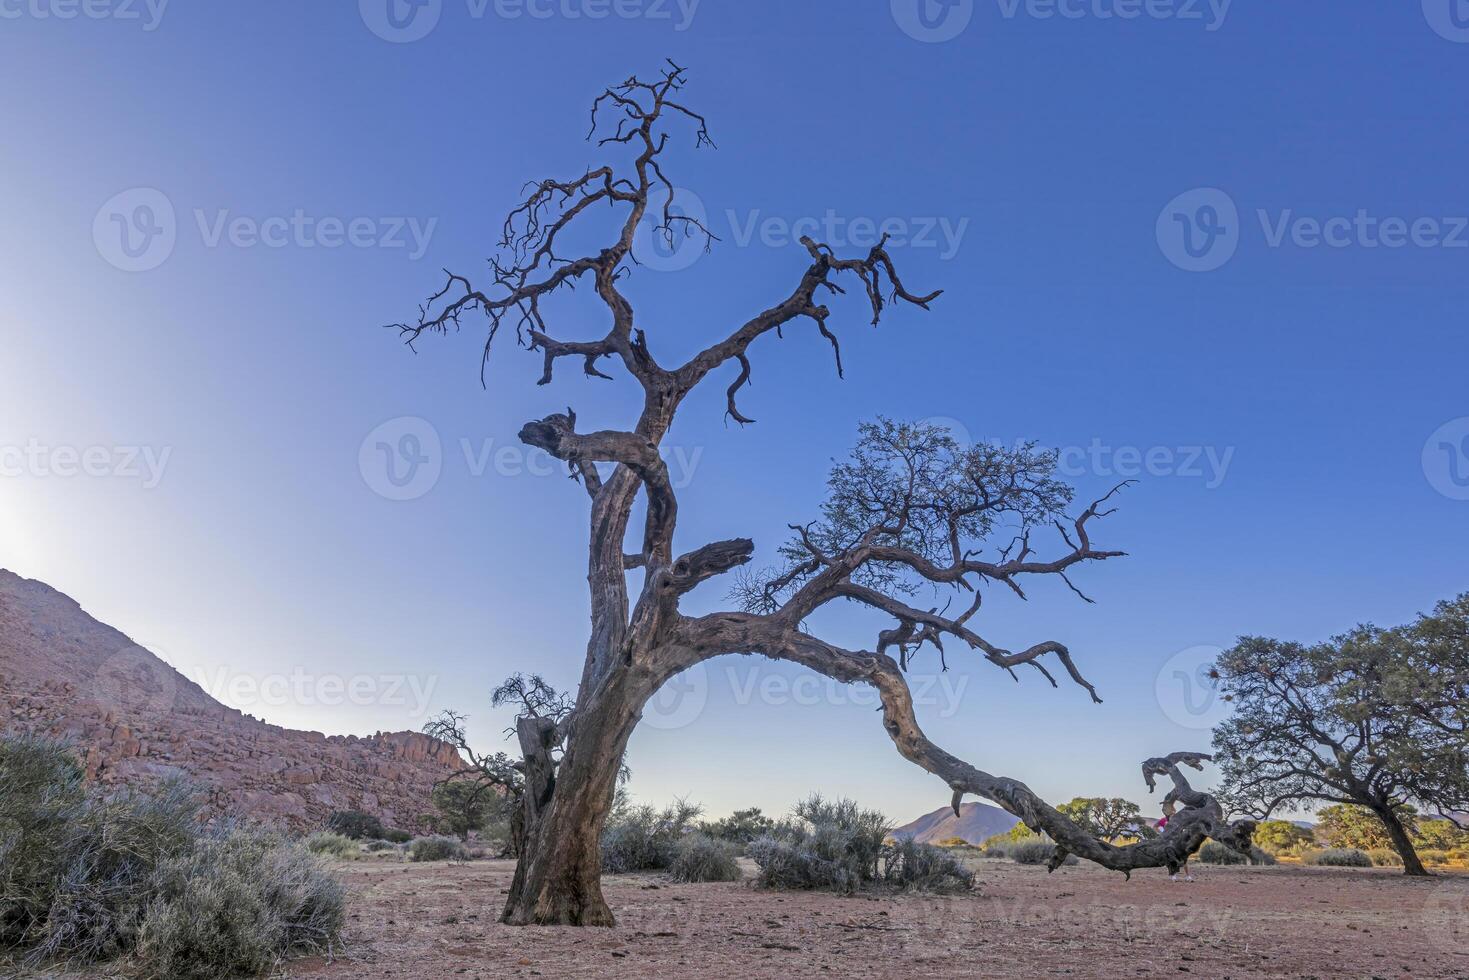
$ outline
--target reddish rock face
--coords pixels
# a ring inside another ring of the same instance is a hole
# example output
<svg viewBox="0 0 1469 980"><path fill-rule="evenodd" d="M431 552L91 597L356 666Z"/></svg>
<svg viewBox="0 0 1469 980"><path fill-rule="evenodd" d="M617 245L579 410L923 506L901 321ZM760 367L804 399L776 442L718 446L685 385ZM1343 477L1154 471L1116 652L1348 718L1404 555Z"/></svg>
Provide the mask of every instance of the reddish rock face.
<svg viewBox="0 0 1469 980"><path fill-rule="evenodd" d="M73 600L47 586L0 569L0 729L64 735L74 742L90 777L105 785L147 787L171 776L184 776L202 787L211 810L221 815L246 816L298 830L317 829L334 810L355 809L376 815L386 826L419 831L434 782L463 765L454 747L414 732L379 733L367 738L327 736L275 727L220 704L194 683L119 632L93 619Z"/></svg>

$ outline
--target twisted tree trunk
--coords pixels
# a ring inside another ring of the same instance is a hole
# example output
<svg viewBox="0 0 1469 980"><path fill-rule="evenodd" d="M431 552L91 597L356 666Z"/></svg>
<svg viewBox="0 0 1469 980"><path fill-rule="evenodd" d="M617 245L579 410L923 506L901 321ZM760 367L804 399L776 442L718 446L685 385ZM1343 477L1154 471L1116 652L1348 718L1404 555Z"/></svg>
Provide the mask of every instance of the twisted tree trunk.
<svg viewBox="0 0 1469 980"><path fill-rule="evenodd" d="M541 730L531 736L527 756L526 839L501 921L515 925L613 926L614 919L600 888L601 862L600 837L615 796L618 775L629 738L650 693L645 680L630 668L615 671L577 706L561 759L552 776L549 768L551 746ZM541 793L531 793L531 769L547 776L540 780ZM523 748L528 741L522 731Z"/></svg>
<svg viewBox="0 0 1469 980"><path fill-rule="evenodd" d="M613 801L623 755L644 704L672 676L716 655L756 654L797 663L842 682L870 684L882 695L882 722L901 755L945 780L958 802L966 792L987 797L1058 842L1053 869L1071 852L1117 871L1177 865L1210 836L1248 853L1253 822L1228 823L1217 800L1190 789L1178 766L1201 767L1201 753L1179 753L1144 763L1144 776L1167 775L1185 808L1158 839L1121 847L1095 839L1016 780L989 774L940 749L920 730L903 670L918 650L957 642L1007 672L1031 668L1054 686L1053 663L1099 702L1065 645L1049 640L1012 652L981 636L975 624L985 586L997 583L1024 597L1023 580L1054 575L1084 599L1067 574L1124 553L1094 547L1089 534L1120 486L1070 519L1071 489L1056 478L1056 455L1027 446L1001 451L964 447L939 427L882 421L864 428L851 462L834 469L823 520L790 527L796 536L780 550L785 567L740 583L741 609L689 619L679 611L682 596L751 560L755 545L747 538L716 541L674 557L678 501L659 449L684 398L722 369L739 369L724 392L727 418L749 425L735 399L751 382L751 345L807 323L831 346L840 376L842 355L826 301L858 285L875 326L897 302L926 311L942 290L917 295L903 286L885 236L863 256L842 257L828 244L801 237L808 261L794 289L676 367L660 365L620 284L635 264L634 235L647 219L666 242L679 235L716 240L697 219L678 212L678 190L661 169L669 119L693 125L696 146L712 146L704 119L680 101L686 73L672 63L655 81L631 78L595 99L591 129L599 144L636 153L628 166L601 166L571 180L539 180L507 220L488 293L453 272L411 323L397 324L407 341L460 328L461 317L475 310L488 317L485 356L508 316L521 343L543 355L541 384L549 384L561 359L580 360L585 377L611 380L599 364L615 362L643 389L643 409L632 429L579 431L574 410L528 422L519 439L563 461L590 498L588 583L591 612L590 637L576 704L563 719L534 711L517 727L525 766L524 848L502 919L511 924L613 925L600 888L600 836ZM876 609L896 624L880 633L875 651L845 651L806 632L807 619L836 602ZM611 321L605 337L588 340L561 340L545 316L551 297L589 278ZM561 234L581 216L609 209L624 215L615 241L594 251L569 252ZM913 608L907 598L928 587L950 591L968 609ZM1031 535L1055 531L1064 545L1055 558L1038 557ZM641 544L629 542L629 521L637 500L646 505ZM640 594L630 603L628 572L644 573ZM1012 541L991 540L999 527Z"/></svg>
<svg viewBox="0 0 1469 980"><path fill-rule="evenodd" d="M1409 876L1432 876L1418 856L1410 835L1395 811L1389 805L1374 803L1369 806L1386 828L1394 848L1403 860L1404 873Z"/></svg>

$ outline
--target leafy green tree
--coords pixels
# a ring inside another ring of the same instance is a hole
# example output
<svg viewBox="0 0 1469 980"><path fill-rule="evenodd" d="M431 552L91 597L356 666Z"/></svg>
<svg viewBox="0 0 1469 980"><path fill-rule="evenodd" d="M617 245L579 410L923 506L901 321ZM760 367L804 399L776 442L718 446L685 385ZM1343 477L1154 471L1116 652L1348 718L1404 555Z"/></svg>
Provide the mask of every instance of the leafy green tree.
<svg viewBox="0 0 1469 980"><path fill-rule="evenodd" d="M507 821L510 805L503 792L494 784L470 778L462 778L440 783L432 790L432 801L437 812L436 826L441 833L453 834L466 839L471 831L484 832L493 824Z"/></svg>
<svg viewBox="0 0 1469 980"><path fill-rule="evenodd" d="M759 807L735 811L731 816L715 821L702 823L699 828L708 836L742 845L747 844L756 838L770 833L775 827L775 821L764 815Z"/></svg>
<svg viewBox="0 0 1469 980"><path fill-rule="evenodd" d="M1406 626L1389 630L1366 625L1313 646L1261 637L1245 637L1218 659L1215 669L1223 696L1234 704L1236 713L1216 730L1214 742L1223 772L1222 794L1237 808L1263 819L1282 806L1349 804L1366 808L1382 827L1386 842L1402 857L1406 875L1428 875L1416 852L1412 832L1417 810L1443 812L1469 810L1469 738L1465 725L1469 688L1469 596L1463 596Z"/></svg>
<svg viewBox="0 0 1469 980"><path fill-rule="evenodd" d="M1363 806L1347 804L1336 804L1320 810L1317 830L1326 843L1335 848L1353 848L1366 851L1393 847L1393 841L1382 821L1370 810ZM1398 814L1399 821L1417 846L1417 816L1412 807L1402 807Z"/></svg>
<svg viewBox="0 0 1469 980"><path fill-rule="evenodd" d="M1119 798L1086 798L1078 797L1056 808L1101 841L1113 841L1123 837L1137 838L1155 836L1156 832L1142 816L1138 805Z"/></svg>
<svg viewBox="0 0 1469 980"><path fill-rule="evenodd" d="M1267 820L1260 823L1254 834L1254 841L1263 850L1272 854L1279 854L1312 843L1314 838L1310 831L1286 820Z"/></svg>

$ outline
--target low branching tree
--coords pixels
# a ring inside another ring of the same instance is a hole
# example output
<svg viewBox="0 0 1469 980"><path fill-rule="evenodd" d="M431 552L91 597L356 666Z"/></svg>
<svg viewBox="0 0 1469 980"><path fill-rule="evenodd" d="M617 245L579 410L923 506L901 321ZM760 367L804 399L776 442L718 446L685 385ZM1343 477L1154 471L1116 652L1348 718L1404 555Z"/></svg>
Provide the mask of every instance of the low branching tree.
<svg viewBox="0 0 1469 980"><path fill-rule="evenodd" d="M1247 850L1252 823L1228 824L1216 800L1191 788L1178 769L1209 757L1187 752L1144 763L1146 777L1168 776L1184 809L1161 838L1122 847L1098 840L1019 782L979 770L933 744L919 727L903 671L921 648L959 644L1006 671L1031 670L1055 684L1048 660L1099 701L1064 644L1049 640L1013 652L977 631L980 598L993 585L1024 595L1025 580L1046 576L1066 583L1080 567L1122 554L1093 544L1093 525L1111 512L1106 497L1068 518L1073 493L1056 475L1056 454L1034 448L962 447L935 426L877 422L863 428L857 452L834 472L821 520L795 527L777 568L740 581L738 609L701 616L684 615L680 604L694 589L751 561L755 546L747 537L708 543L682 553L674 550L679 504L659 449L684 399L709 379L722 374L727 417L742 426L753 422L736 403L751 377L754 347L806 323L831 345L841 374L840 349L826 300L857 286L874 326L895 303L926 310L941 294L907 289L884 239L862 255L842 256L827 244L802 237L806 264L790 291L743 322L717 330L714 341L679 365L662 363L624 289L638 262L632 246L640 225L669 241L688 237L707 245L715 239L698 219L679 213L679 195L663 168L672 130L686 125L696 146L712 146L705 120L683 102L685 70L671 65L653 80L633 78L602 93L593 103L590 139L629 158L568 179L536 181L504 223L500 254L490 260L488 285L451 272L412 322L395 324L410 345L427 335L457 330L471 313L485 317L485 359L508 322L521 345L541 355L540 384L551 384L556 366L570 357L588 378L608 379L607 362L616 363L641 390L642 408L630 428L586 429L571 409L523 425L520 440L563 461L589 497L590 635L574 708L564 717L524 716L516 728L524 758L526 842L503 917L509 923L609 925L614 921L600 889L599 837L614 796L625 747L646 703L670 678L715 656L756 654L800 665L841 682L872 685L882 698L882 723L901 754L946 781L957 804L966 793L986 796L1057 842L1055 867L1071 852L1116 870L1177 865L1210 835ZM843 649L804 628L814 612L836 603L856 603L890 618L873 651ZM605 334L572 340L552 322L552 299L578 284L590 286L606 315ZM601 246L583 249L598 220L611 222ZM918 599L937 590L958 603L926 608ZM628 541L637 501L644 513L641 529ZM1055 535L1056 553L1040 555L1047 533Z"/></svg>
<svg viewBox="0 0 1469 980"><path fill-rule="evenodd" d="M1112 841L1122 838L1149 838L1156 835L1156 831L1141 815L1140 807L1136 804L1121 798L1085 798L1079 797L1057 807L1059 811L1067 816L1093 836L1105 841Z"/></svg>
<svg viewBox="0 0 1469 980"><path fill-rule="evenodd" d="M1307 645L1249 636L1221 656L1216 666L1222 695L1234 703L1235 714L1215 731L1215 745L1223 767L1222 793L1237 807L1262 819L1283 806L1347 804L1363 807L1375 817L1410 875L1427 875L1411 838L1416 811L1454 812L1469 808L1469 741L1464 728L1464 705L1469 699L1469 672L1463 669L1469 600L1462 598L1403 628L1386 630L1366 625L1323 644Z"/></svg>
<svg viewBox="0 0 1469 980"><path fill-rule="evenodd" d="M525 829L527 773L535 782L538 793L546 793L545 785L557 762L554 752L560 741L554 730L568 717L574 704L566 694L558 692L538 675L514 674L496 688L490 699L495 708L511 707L515 712L515 723L506 733L521 738L524 759L513 759L505 753L481 754L472 746L466 730L467 715L447 710L424 726L424 733L454 746L468 765L435 782L433 803L447 818L451 831L463 835L482 824L491 813L502 808L494 801L505 800L509 814L507 849L509 856L520 857L525 841ZM533 757L525 748L524 732L532 733L532 746L550 746ZM542 729L550 729L550 736L541 735Z"/></svg>

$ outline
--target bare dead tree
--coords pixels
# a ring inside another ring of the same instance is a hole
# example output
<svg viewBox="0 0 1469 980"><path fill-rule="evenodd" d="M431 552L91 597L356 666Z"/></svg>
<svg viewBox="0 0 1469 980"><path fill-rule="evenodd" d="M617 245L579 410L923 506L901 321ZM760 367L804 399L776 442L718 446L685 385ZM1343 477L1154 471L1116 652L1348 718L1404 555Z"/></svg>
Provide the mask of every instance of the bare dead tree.
<svg viewBox="0 0 1469 980"><path fill-rule="evenodd" d="M574 358L588 378L610 379L603 362L616 362L642 388L643 407L632 428L581 431L572 409L524 425L519 439L563 461L589 497L590 636L574 709L563 718L523 718L516 729L525 758L527 841L502 918L512 924L612 925L614 919L600 891L599 835L612 802L624 749L646 703L671 677L715 656L755 654L802 665L839 681L872 685L881 696L883 724L901 754L946 781L957 802L967 793L988 797L1058 843L1056 864L1071 852L1118 871L1177 865L1208 836L1248 848L1249 825L1227 825L1216 801L1191 789L1177 768L1207 757L1187 753L1149 762L1144 772L1173 779L1172 794L1187 807L1159 838L1123 847L1096 840L1018 781L983 772L931 743L918 725L903 670L921 647L956 640L1007 671L1031 667L1056 684L1043 659L1048 658L1099 701L1065 646L1052 640L1013 652L981 636L973 626L983 590L996 583L1022 596L1029 576L1067 577L1079 566L1122 554L1093 547L1091 532L1112 494L1063 522L1071 491L1053 477L1056 456L1035 450L962 449L939 430L884 422L869 426L851 463L836 472L822 521L796 528L782 567L741 582L742 608L693 618L679 611L684 595L750 561L755 547L746 537L709 543L678 555L673 547L679 506L659 448L683 399L707 378L728 368L726 416L742 426L751 422L735 401L753 374L750 353L757 341L806 323L831 345L841 374L840 347L825 300L858 286L875 326L894 302L927 310L941 292L913 293L903 284L884 239L862 256L840 257L831 246L804 237L807 265L792 290L676 367L659 363L622 285L637 263L633 236L644 222L667 240L714 241L707 227L676 212L677 192L661 166L675 124L692 128L695 146L712 145L705 120L681 101L687 73L672 62L654 81L631 78L596 97L589 139L632 154L630 163L602 166L570 180L540 180L507 218L487 287L452 272L413 322L394 324L408 342L460 327L466 313L487 318L485 358L508 317L521 345L542 355L541 384L549 384L560 359ZM842 649L802 628L812 613L839 600L878 609L897 624L880 635L876 652ZM547 300L577 283L590 283L609 318L606 334L592 339L564 339L547 316ZM577 251L563 246L567 230L611 213L616 221L604 247ZM934 590L964 599L963 612L915 606L916 596ZM1055 532L1064 550L1048 559L1033 551L1032 534ZM639 496L646 504L639 540L629 547L629 525ZM1012 534L1009 545L989 551L990 535ZM628 571L642 570L641 589L630 593Z"/></svg>

